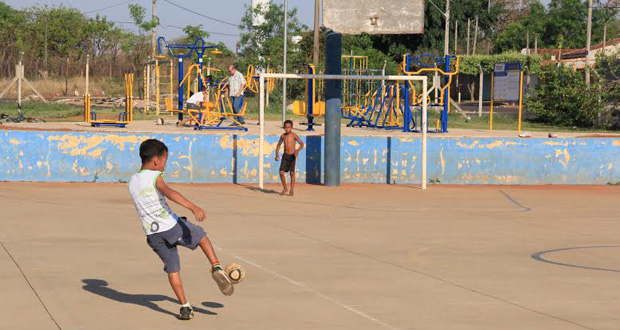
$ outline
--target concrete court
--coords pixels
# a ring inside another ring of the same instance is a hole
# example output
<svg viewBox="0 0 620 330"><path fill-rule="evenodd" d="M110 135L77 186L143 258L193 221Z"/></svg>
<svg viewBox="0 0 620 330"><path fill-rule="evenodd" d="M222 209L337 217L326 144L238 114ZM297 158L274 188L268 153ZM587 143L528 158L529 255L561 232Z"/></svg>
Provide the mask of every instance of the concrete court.
<svg viewBox="0 0 620 330"><path fill-rule="evenodd" d="M300 185L295 197L283 197L242 185L173 185L207 210L209 218L202 223L219 249L219 258L225 263L235 261L245 265L249 274L231 298L221 295L209 276L201 251L181 250L184 284L190 300L200 308L192 322L178 321L173 314L179 311L159 260L147 245L124 184L74 184L0 183L0 206L3 212L0 228L0 329L411 329L559 329L620 329L620 223L618 219L620 187L607 186L589 187L430 186L426 192L414 186L348 185L337 188ZM534 260L533 253L559 249L539 256L560 265Z"/></svg>

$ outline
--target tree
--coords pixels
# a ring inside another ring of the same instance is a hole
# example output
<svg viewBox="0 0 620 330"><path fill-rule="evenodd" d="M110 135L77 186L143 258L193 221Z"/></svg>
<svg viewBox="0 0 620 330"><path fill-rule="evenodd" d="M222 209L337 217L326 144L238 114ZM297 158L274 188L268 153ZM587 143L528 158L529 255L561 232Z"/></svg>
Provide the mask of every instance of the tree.
<svg viewBox="0 0 620 330"><path fill-rule="evenodd" d="M269 61L271 67L283 65L283 44L284 26L283 28L284 14L283 5L279 5L272 3L266 5L258 6L254 9L250 6L246 6L246 11L242 19L240 28L242 31L239 43L240 47L240 60L246 64L253 64L258 67L266 67ZM297 17L297 8L288 12L288 36L300 35L302 31L307 29L306 25L301 24ZM310 54L298 54L298 49L295 44L289 42L289 53L292 57L297 56L305 56L309 58ZM260 25L253 25L253 17L264 15L264 23Z"/></svg>
<svg viewBox="0 0 620 330"><path fill-rule="evenodd" d="M201 24L196 26L188 25L187 26L183 28L183 32L186 34L185 41L187 43L192 44L198 39L207 39L210 35L210 34L202 29L203 25Z"/></svg>
<svg viewBox="0 0 620 330"><path fill-rule="evenodd" d="M549 46L557 46L561 43L562 48L584 48L586 41L587 11L587 5L578 0L551 0L549 4L549 10L545 26L544 43Z"/></svg>

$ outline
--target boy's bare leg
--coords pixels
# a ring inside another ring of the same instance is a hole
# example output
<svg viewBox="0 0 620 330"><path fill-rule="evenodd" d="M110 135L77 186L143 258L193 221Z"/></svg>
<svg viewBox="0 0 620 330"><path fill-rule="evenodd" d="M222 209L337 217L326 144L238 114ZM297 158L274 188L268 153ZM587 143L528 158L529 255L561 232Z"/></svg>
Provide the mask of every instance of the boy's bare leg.
<svg viewBox="0 0 620 330"><path fill-rule="evenodd" d="M180 274L180 272L175 272L173 273L168 273L168 278L171 286L181 305L183 305L187 303L187 301L182 284Z"/></svg>
<svg viewBox="0 0 620 330"><path fill-rule="evenodd" d="M199 242L199 245L206 256L209 260L212 266L219 263L215 252L211 243L211 242L208 237L204 236Z"/></svg>
<svg viewBox="0 0 620 330"><path fill-rule="evenodd" d="M291 171L290 172L291 183L290 194L288 195L293 196L294 194L295 176L295 171L293 170Z"/></svg>
<svg viewBox="0 0 620 330"><path fill-rule="evenodd" d="M285 195L288 191L286 182L286 178L284 170L279 172L283 188L282 193L281 191L280 195Z"/></svg>

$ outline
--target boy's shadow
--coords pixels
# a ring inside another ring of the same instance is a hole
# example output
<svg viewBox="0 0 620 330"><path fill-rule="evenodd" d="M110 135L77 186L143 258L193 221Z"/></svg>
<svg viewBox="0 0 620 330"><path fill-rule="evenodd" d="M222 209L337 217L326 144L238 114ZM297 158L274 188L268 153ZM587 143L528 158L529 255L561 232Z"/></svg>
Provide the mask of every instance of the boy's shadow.
<svg viewBox="0 0 620 330"><path fill-rule="evenodd" d="M178 303L178 300L163 295L143 294L132 294L120 292L109 287L107 281L98 279L83 279L84 284L83 289L94 294L113 300L120 302L138 305L146 307L158 312L170 315L177 317L177 314L159 307L155 302L166 301ZM203 302L202 305L209 308L223 308L222 304L215 302ZM194 306L194 311L200 313L208 315L217 315L217 313Z"/></svg>

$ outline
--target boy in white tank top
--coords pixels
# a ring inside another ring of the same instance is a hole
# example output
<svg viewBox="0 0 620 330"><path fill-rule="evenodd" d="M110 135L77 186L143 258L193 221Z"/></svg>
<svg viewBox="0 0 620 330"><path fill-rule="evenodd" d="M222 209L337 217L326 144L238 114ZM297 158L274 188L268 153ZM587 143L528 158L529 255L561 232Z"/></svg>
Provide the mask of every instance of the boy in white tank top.
<svg viewBox="0 0 620 330"><path fill-rule="evenodd" d="M177 246L180 245L194 250L199 246L211 263L212 276L218 285L221 292L226 295L232 295L234 290L231 282L220 265L212 245L203 228L192 223L185 218L175 215L166 202L167 198L191 211L194 215L197 221L203 221L205 217L204 211L176 191L167 186L162 177L168 156L168 150L165 144L155 139L150 139L143 142L140 147L140 154L142 165L140 171L132 176L128 185L129 190L146 234L148 244L164 263L164 270L167 274L171 286L181 305L179 319L188 320L193 317L193 307L186 299L180 276L180 263Z"/></svg>

